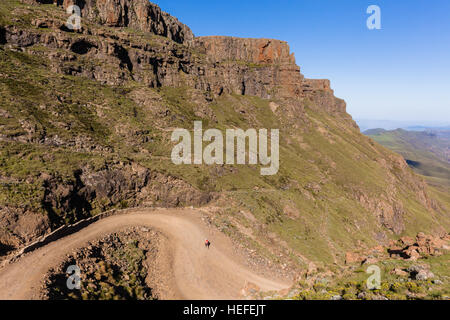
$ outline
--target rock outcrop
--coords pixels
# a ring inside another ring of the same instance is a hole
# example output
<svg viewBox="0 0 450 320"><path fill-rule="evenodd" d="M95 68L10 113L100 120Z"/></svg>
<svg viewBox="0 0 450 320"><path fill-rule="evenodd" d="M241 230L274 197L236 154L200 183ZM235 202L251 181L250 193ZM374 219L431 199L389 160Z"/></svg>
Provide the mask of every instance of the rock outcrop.
<svg viewBox="0 0 450 320"><path fill-rule="evenodd" d="M392 241L388 249L388 253L393 257L399 257L410 260L415 260L419 259L423 256L436 255L440 255L449 250L450 250L450 235L446 234L439 236L427 235L421 232L417 234L416 239L411 238L406 236L401 238L397 241Z"/></svg>
<svg viewBox="0 0 450 320"><path fill-rule="evenodd" d="M47 215L24 208L0 205L0 257L18 248L64 224L76 222L119 205L123 208L132 207L140 205L166 207L202 206L208 203L215 197L211 194L197 190L182 180L156 172L137 165L116 164L116 165L95 171L89 168L85 168L75 171L73 179L65 182L59 177L53 177L45 174L40 177L44 191L41 203Z"/></svg>
<svg viewBox="0 0 450 320"><path fill-rule="evenodd" d="M253 95L268 99L273 98L281 98L296 99L307 98L319 103L322 108L329 111L345 112L345 102L334 97L334 93L330 86L330 81L325 79L307 79L300 73L300 68L296 63L294 54L290 52L289 45L284 41L272 39L255 39L220 36L196 37L193 45L200 51L205 54L210 65L206 72L206 78L210 80L207 86L217 95L223 92Z"/></svg>
<svg viewBox="0 0 450 320"><path fill-rule="evenodd" d="M166 37L178 43L187 44L193 40L194 36L190 28L180 22L174 17L163 11L155 4L151 3L147 0L52 0L24 0L28 3L53 3L66 8L71 5L76 5L80 7L82 17L94 22L113 27L130 27L145 32L149 32L161 36Z"/></svg>
<svg viewBox="0 0 450 320"><path fill-rule="evenodd" d="M116 38L112 42L110 36L97 30L81 30L83 34L96 36L81 41L51 33L44 38L37 34L27 33L19 33L15 30L5 30L5 41L20 46L29 46L41 41L46 45L69 50L77 54L88 55L94 58L103 59L108 56L116 60L121 69L113 70L114 74L98 65L95 70L84 67L77 69L64 70L61 63L55 60L55 71L72 74L80 74L113 85L132 79L153 87L166 86L186 86L209 92L214 97L227 93L258 96L262 98L305 99L311 100L313 105L332 113L344 113L346 108L345 102L335 97L328 80L320 79L305 79L295 61L294 55L285 41L270 39L248 39L222 36L200 37L195 38L191 30L175 18L164 12L156 5L144 0L132 1L125 0L53 0L65 8L72 4L77 4L81 9L82 17L94 22L113 27L128 27L167 38L183 46L176 46L170 41L156 46L148 43L134 44L132 39ZM46 28L64 29L64 25L49 21L33 21L37 27ZM23 0L29 3L47 3L53 1L43 0ZM203 55L207 59L197 59L196 53ZM178 76L180 71L186 76ZM171 51L174 55L166 55Z"/></svg>
<svg viewBox="0 0 450 320"><path fill-rule="evenodd" d="M212 195L196 190L182 180L155 172L138 165L118 164L95 171L88 168L84 168L74 172L74 179L68 183L54 177L44 177L44 183L45 193L42 202L50 217L57 216L55 211L64 213L63 218L67 221L73 222L91 215L93 211L104 211L119 203L124 207L133 207L139 204L154 205L162 207L171 207L195 205L204 205L212 199ZM62 221L52 221L55 225L59 225Z"/></svg>
<svg viewBox="0 0 450 320"><path fill-rule="evenodd" d="M43 214L22 208L16 208L5 206L0 206L1 227L0 232L0 257L17 248L24 244L29 242L50 231L50 219Z"/></svg>
<svg viewBox="0 0 450 320"><path fill-rule="evenodd" d="M259 96L265 98L270 98L277 94L287 97L299 96L303 93L302 86L303 76L300 72L300 68L295 63L294 55L290 53L289 45L284 41L268 39L247 39L219 36L212 37L200 37L195 39L195 47L207 56L207 60L212 64L214 68L208 68L206 76L211 79L215 77L219 81L211 84L213 92L220 93L224 90L226 91Z"/></svg>

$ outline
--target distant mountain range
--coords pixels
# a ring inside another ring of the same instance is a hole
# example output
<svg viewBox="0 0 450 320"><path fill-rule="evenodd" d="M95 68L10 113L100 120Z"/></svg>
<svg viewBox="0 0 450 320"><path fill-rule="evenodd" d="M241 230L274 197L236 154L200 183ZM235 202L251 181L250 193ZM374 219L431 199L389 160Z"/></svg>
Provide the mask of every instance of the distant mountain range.
<svg viewBox="0 0 450 320"><path fill-rule="evenodd" d="M404 129L410 131L416 131L437 130L441 131L450 130L450 125L448 122L426 121L406 121L384 120L360 119L355 119L355 120L360 128L361 132L371 129L377 129L381 128L387 130Z"/></svg>
<svg viewBox="0 0 450 320"><path fill-rule="evenodd" d="M450 184L450 130L445 130L441 128L436 128L432 130L418 131L409 131L401 129L388 131L380 128L363 131L365 135L369 136L377 142L386 147L402 155L410 166L418 173L426 177L429 183L436 186L443 186L447 189Z"/></svg>

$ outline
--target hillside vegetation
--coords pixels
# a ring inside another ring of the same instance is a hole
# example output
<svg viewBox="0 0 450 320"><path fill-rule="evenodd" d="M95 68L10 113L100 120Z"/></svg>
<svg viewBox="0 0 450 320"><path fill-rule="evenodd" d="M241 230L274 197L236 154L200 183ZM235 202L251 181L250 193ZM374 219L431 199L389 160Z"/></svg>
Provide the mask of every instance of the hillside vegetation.
<svg viewBox="0 0 450 320"><path fill-rule="evenodd" d="M122 26L100 21L84 19L81 32L70 32L63 27L67 16L62 7L30 1L3 0L0 4L0 195L0 245L5 255L55 228L112 208L140 206L179 207L190 206L211 208L210 222L272 263L283 263L287 269L296 270L312 263L319 265L343 264L346 252L375 246L403 235L415 236L419 232L446 233L450 226L450 200L445 193L432 189L408 167L403 158L363 135L345 110L345 104L334 96L326 81L317 82L303 78L289 53L288 45L275 40L235 39L231 43L237 51L254 46L256 58L243 55L234 61L228 57L212 56L213 47L222 48L230 40L218 38L185 40L139 29L139 24ZM280 170L276 176L261 176L258 165L174 165L170 159L173 144L169 139L174 128L192 129L194 120L203 120L203 129L254 128L280 129Z"/></svg>
<svg viewBox="0 0 450 320"><path fill-rule="evenodd" d="M431 131L409 131L401 129L390 131L379 129L373 129L363 133L382 145L402 155L413 170L424 176L429 184L440 187L447 190L450 186L450 131L441 130Z"/></svg>

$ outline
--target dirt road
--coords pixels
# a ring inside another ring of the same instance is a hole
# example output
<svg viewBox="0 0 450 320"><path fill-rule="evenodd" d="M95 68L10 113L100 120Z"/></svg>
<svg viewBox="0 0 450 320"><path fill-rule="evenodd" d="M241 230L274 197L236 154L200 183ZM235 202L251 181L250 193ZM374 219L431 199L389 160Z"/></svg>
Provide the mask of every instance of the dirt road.
<svg viewBox="0 0 450 320"><path fill-rule="evenodd" d="M267 279L256 274L244 266L242 259L235 254L232 243L226 236L203 223L199 214L193 210L137 210L130 213L109 217L94 223L78 232L51 243L23 257L16 262L7 266L0 271L0 299L37 299L43 275L49 268L54 267L64 259L67 254L91 241L110 233L118 231L131 226L145 226L153 228L162 233L167 239L166 254L170 255L171 265L171 270L167 270L166 278L170 278L171 299L240 299L239 291L244 287L246 281L256 284L263 290L278 290L288 287L291 283ZM205 249L203 242L205 238L211 239L212 245L209 250Z"/></svg>

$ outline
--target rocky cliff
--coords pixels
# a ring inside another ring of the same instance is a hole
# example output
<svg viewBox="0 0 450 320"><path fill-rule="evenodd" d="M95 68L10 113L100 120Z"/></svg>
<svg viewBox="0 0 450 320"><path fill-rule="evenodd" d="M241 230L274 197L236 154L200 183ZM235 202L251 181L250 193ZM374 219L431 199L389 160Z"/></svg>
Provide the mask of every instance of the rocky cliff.
<svg viewBox="0 0 450 320"><path fill-rule="evenodd" d="M54 0L65 8L72 3L80 6L83 18L107 26L135 28L140 31L162 36L186 46L179 46L169 41L162 46L155 46L145 42L138 44L135 38L126 36L112 41L108 35L85 26L81 32L88 37L76 40L71 37L51 34L43 38L36 34L24 33L17 36L17 30L6 30L6 41L15 45L31 45L39 41L58 48L69 49L75 53L87 55L95 59L102 59L109 55L118 60L121 66L125 66L124 70L115 70L115 75L107 76L112 70L91 69L84 67L82 71L85 76L111 84L117 84L132 79L154 86L187 86L210 92L214 98L224 93L246 94L267 98L305 98L316 99L319 92L321 97L320 107L329 111L345 112L345 103L334 97L328 80L305 79L296 63L287 43L283 41L270 39L244 39L229 37L194 37L190 29L168 14L161 11L159 7L145 0L133 1L124 0L118 1L109 0L103 1L66 0L62 2ZM64 29L63 22L34 20L34 24L39 27L51 27ZM32 3L49 3L45 0L26 0ZM55 60L56 69L63 64ZM176 54L169 56L165 54L168 50ZM180 70L185 76L181 78L178 73ZM206 58L198 59L197 53ZM79 72L71 69L70 74Z"/></svg>
<svg viewBox="0 0 450 320"><path fill-rule="evenodd" d="M318 95L325 98L320 107L335 112L345 112L345 103L341 100L335 98L329 80L315 79L305 79L296 63L294 54L290 52L289 45L284 41L272 39L247 39L219 36L199 37L195 39L194 46L207 56L207 60L210 64L205 75L209 80L206 87L218 95L224 92L252 95L267 99L276 98L298 99L307 98L315 100Z"/></svg>
<svg viewBox="0 0 450 320"><path fill-rule="evenodd" d="M166 37L178 43L188 44L193 40L194 36L190 28L180 22L175 18L164 12L156 5L146 0L137 0L133 1L127 0L24 0L24 2L32 4L36 3L45 4L54 4L60 6L66 9L71 5L77 5L81 10L81 16L86 19L104 25L115 27L128 27Z"/></svg>

